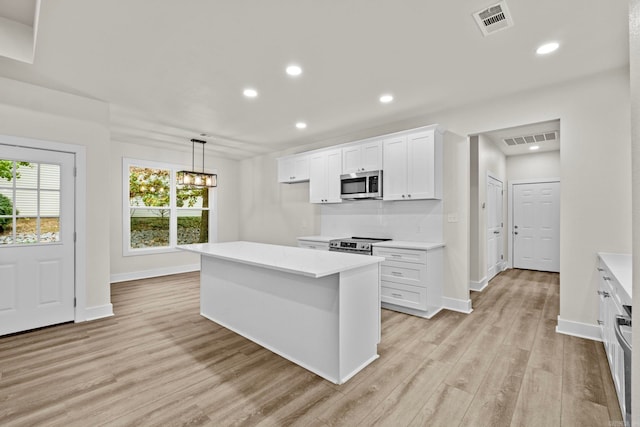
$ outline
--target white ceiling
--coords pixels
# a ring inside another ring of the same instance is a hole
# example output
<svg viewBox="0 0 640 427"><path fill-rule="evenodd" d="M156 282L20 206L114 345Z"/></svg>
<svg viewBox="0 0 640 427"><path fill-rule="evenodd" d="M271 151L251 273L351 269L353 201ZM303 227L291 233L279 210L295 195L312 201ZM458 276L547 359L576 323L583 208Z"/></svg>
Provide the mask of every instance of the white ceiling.
<svg viewBox="0 0 640 427"><path fill-rule="evenodd" d="M581 0L506 0L515 26L484 38L471 15L494 2L482 0L437 1L433 0L276 0L272 1L222 0L58 0L41 2L35 62L29 65L0 56L0 75L105 101L112 103L112 138L154 144L188 144L189 139L207 132L207 149L229 158L242 158L387 124L456 106L560 82L628 64L628 0L587 1ZM536 57L536 46L551 39L561 42L561 49L547 57ZM290 62L303 66L303 75L293 79L283 71ZM241 93L249 85L260 92L256 99L246 99ZM387 91L396 97L391 104L381 105L377 98ZM1 0L0 5L13 4L18 8L22 0ZM309 128L300 131L293 125L303 119Z"/></svg>

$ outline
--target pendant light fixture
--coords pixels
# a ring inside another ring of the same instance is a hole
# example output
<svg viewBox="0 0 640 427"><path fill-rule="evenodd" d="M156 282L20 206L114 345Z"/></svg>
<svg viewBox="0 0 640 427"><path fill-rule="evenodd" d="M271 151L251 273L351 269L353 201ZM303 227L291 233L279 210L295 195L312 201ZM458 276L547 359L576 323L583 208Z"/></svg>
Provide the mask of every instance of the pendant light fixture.
<svg viewBox="0 0 640 427"><path fill-rule="evenodd" d="M184 170L177 172L177 184L180 185L198 187L217 187L217 174L204 173L204 144L206 144L206 140L191 139L192 145L192 170L190 171ZM195 142L196 143L202 144L202 172L198 172L194 171Z"/></svg>

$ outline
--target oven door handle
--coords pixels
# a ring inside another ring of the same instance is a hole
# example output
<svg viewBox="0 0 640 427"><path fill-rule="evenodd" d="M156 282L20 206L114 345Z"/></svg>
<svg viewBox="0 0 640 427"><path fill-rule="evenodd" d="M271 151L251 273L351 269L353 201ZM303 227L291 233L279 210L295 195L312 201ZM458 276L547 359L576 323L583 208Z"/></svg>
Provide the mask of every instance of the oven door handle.
<svg viewBox="0 0 640 427"><path fill-rule="evenodd" d="M623 352L626 353L631 354L632 348L631 344L627 340L622 333L621 329L620 329L622 325L628 326L629 320L623 316L617 315L614 329L617 340L623 349Z"/></svg>

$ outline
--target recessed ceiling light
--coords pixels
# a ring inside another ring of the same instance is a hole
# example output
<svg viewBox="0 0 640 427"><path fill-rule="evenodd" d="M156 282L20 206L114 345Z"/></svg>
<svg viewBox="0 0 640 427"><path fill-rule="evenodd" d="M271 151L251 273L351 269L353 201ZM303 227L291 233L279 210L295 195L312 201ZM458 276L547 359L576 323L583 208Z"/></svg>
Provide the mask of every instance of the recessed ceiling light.
<svg viewBox="0 0 640 427"><path fill-rule="evenodd" d="M289 65L286 69L286 73L291 76L297 76L301 74L302 72L302 70L300 66L296 65Z"/></svg>
<svg viewBox="0 0 640 427"><path fill-rule="evenodd" d="M392 95L388 94L387 94L380 96L379 101L382 103L390 103L394 99Z"/></svg>
<svg viewBox="0 0 640 427"><path fill-rule="evenodd" d="M244 96L251 98L257 97L258 93L255 89L248 88L243 91Z"/></svg>
<svg viewBox="0 0 640 427"><path fill-rule="evenodd" d="M297 127L295 128L301 129L305 129L307 126L308 125L304 122L297 122L295 126Z"/></svg>
<svg viewBox="0 0 640 427"><path fill-rule="evenodd" d="M532 150L538 150L540 147L536 145L532 145L534 146L530 146L529 149Z"/></svg>
<svg viewBox="0 0 640 427"><path fill-rule="evenodd" d="M555 42L552 42L541 45L536 51L536 53L540 55L544 55L553 52L558 49L559 45L559 43Z"/></svg>

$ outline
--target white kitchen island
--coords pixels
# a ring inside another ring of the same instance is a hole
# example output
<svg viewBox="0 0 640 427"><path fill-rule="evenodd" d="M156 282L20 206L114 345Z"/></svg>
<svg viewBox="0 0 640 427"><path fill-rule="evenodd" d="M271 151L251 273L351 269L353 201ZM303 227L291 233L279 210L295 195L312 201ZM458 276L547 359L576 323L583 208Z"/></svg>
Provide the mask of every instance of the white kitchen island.
<svg viewBox="0 0 640 427"><path fill-rule="evenodd" d="M249 242L229 242L225 243L181 245L179 249L199 253L201 257L201 315L245 337L336 384L342 384L378 357L377 352L380 330L379 264L385 258L314 250Z"/></svg>

